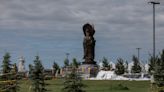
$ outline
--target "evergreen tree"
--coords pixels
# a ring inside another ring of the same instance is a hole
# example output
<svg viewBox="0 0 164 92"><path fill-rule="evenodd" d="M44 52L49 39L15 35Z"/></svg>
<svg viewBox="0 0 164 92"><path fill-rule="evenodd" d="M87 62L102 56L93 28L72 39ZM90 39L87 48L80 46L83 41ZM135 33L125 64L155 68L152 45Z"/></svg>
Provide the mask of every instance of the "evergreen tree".
<svg viewBox="0 0 164 92"><path fill-rule="evenodd" d="M17 68L15 63L13 66L13 68L10 60L10 56L11 57L9 53L6 53L3 58L2 67L2 79L0 80L5 81L5 83L1 85L0 86L1 86L0 89L4 91L2 92L16 92L18 88L17 81Z"/></svg>
<svg viewBox="0 0 164 92"><path fill-rule="evenodd" d="M155 75L154 73L155 82L156 82L158 86L163 86L164 88L164 49L161 54L159 59L157 61L155 68ZM162 90L162 92L163 92L163 91Z"/></svg>
<svg viewBox="0 0 164 92"><path fill-rule="evenodd" d="M103 65L103 69L106 70L110 70L111 68L111 67L107 59L108 58L103 57L102 61Z"/></svg>
<svg viewBox="0 0 164 92"><path fill-rule="evenodd" d="M141 73L142 69L140 65L140 63L137 57L135 56L133 56L132 61L133 59L133 64L131 72L134 73Z"/></svg>
<svg viewBox="0 0 164 92"><path fill-rule="evenodd" d="M10 79L13 80L17 80L17 71L18 71L16 63L15 62L12 66L10 74L11 75Z"/></svg>
<svg viewBox="0 0 164 92"><path fill-rule="evenodd" d="M152 74L153 71L155 71L155 67L158 60L159 59L157 55L154 60L153 56L150 56L149 61L149 69L148 70L149 74Z"/></svg>
<svg viewBox="0 0 164 92"><path fill-rule="evenodd" d="M69 60L66 58L64 61L64 67L70 66L69 65Z"/></svg>
<svg viewBox="0 0 164 92"><path fill-rule="evenodd" d="M18 70L16 63L14 63L13 66L12 72L15 74L17 74Z"/></svg>
<svg viewBox="0 0 164 92"><path fill-rule="evenodd" d="M5 79L7 79L11 76L5 75L8 74L11 72L11 64L10 57L11 57L9 53L7 53L3 56L2 67L2 74L4 75L3 78Z"/></svg>
<svg viewBox="0 0 164 92"><path fill-rule="evenodd" d="M63 85L64 85L63 89L61 90L64 92L85 92L83 89L85 86L82 82L81 78L77 73L75 68L73 68L71 72L72 73L67 73L66 77L65 75L65 80Z"/></svg>
<svg viewBox="0 0 164 92"><path fill-rule="evenodd" d="M117 60L115 72L117 75L121 75L125 73L125 71L124 60L121 58L120 58Z"/></svg>
<svg viewBox="0 0 164 92"><path fill-rule="evenodd" d="M78 68L79 64L80 66L80 62L78 62L76 58L73 58L72 63L71 65L76 68Z"/></svg>
<svg viewBox="0 0 164 92"><path fill-rule="evenodd" d="M45 88L46 84L44 80L44 67L43 67L41 62L39 58L39 56L36 56L35 60L34 61L34 66L30 65L29 66L29 70L30 70L29 74L30 80L31 78L33 92L44 92L47 90Z"/></svg>
<svg viewBox="0 0 164 92"><path fill-rule="evenodd" d="M33 71L34 73L34 69L32 65L33 64L29 64L29 75L28 75L30 80L32 80L32 79L34 75Z"/></svg>
<svg viewBox="0 0 164 92"><path fill-rule="evenodd" d="M58 64L54 61L53 66L53 74L55 77L56 72L60 70L60 68Z"/></svg>

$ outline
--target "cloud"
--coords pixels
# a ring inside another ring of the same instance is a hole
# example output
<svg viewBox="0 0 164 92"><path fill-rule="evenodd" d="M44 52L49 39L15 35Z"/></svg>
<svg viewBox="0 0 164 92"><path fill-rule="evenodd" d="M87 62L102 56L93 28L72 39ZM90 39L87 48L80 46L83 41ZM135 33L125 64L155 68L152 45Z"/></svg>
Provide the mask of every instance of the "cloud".
<svg viewBox="0 0 164 92"><path fill-rule="evenodd" d="M118 57L118 56L122 56L130 61L132 54L136 54L135 48L139 47L142 48L143 54L142 58L146 61L148 52L152 52L152 5L147 4L148 0L1 0L0 3L0 41L2 45L0 46L1 50L0 52L4 52L4 49L9 49L9 51L13 51L17 55L21 52L25 53L24 55L28 57L28 63L31 63L32 61L31 57L37 52L43 53L43 60L47 61L51 59L51 60L56 56L57 61L62 61L65 56L66 51L71 53L71 57L76 56L80 61L83 54L82 45L83 36L82 27L83 23L89 22L94 24L96 30L95 39L97 40L96 45L96 58L98 61L101 57L106 56L111 57L114 62ZM164 19L163 15L164 5L163 7L164 2L161 0L161 5L156 6L156 37L157 51L160 51L164 46L162 43L164 43L163 39ZM49 63L45 65L50 66ZM61 64L63 62L58 62Z"/></svg>

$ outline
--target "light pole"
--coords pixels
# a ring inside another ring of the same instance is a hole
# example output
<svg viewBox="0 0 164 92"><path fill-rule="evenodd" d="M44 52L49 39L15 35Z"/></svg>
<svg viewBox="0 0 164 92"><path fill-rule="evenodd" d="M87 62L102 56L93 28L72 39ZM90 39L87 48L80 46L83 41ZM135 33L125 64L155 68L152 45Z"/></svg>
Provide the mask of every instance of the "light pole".
<svg viewBox="0 0 164 92"><path fill-rule="evenodd" d="M140 63L140 49L142 48L136 48L138 52L138 60Z"/></svg>
<svg viewBox="0 0 164 92"><path fill-rule="evenodd" d="M155 43L155 5L161 4L159 3L161 2L153 1L149 1L151 2L147 2L153 5L153 57L155 62L155 48L156 50Z"/></svg>
<svg viewBox="0 0 164 92"><path fill-rule="evenodd" d="M155 61L155 5L157 5L161 3L159 2L155 1L157 2L153 1L149 1L151 2L147 2L153 5L153 60L155 63L155 70L156 70L157 65ZM154 83L154 72L156 71L153 71L152 70L153 75L151 77L151 83Z"/></svg>

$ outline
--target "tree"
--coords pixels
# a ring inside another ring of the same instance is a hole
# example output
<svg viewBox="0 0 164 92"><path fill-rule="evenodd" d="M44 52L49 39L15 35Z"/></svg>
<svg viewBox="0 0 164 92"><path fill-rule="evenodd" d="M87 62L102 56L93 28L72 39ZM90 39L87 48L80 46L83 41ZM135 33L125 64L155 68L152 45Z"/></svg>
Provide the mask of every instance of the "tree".
<svg viewBox="0 0 164 92"><path fill-rule="evenodd" d="M34 72L33 74L34 70L34 69L32 65L33 64L29 64L29 79L32 80L32 79L34 75L33 76Z"/></svg>
<svg viewBox="0 0 164 92"><path fill-rule="evenodd" d="M15 74L17 74L18 70L16 63L14 63L13 66L12 72Z"/></svg>
<svg viewBox="0 0 164 92"><path fill-rule="evenodd" d="M64 61L64 67L70 66L69 65L69 60L66 58Z"/></svg>
<svg viewBox="0 0 164 92"><path fill-rule="evenodd" d="M80 62L78 62L76 58L73 58L72 63L72 65L71 63L72 67L78 68L79 64L80 66Z"/></svg>
<svg viewBox="0 0 164 92"><path fill-rule="evenodd" d="M125 73L125 71L124 60L121 58L120 58L117 60L115 72L117 75L121 75Z"/></svg>
<svg viewBox="0 0 164 92"><path fill-rule="evenodd" d="M134 73L141 73L142 69L140 65L140 63L137 57L135 56L133 56L132 61L133 59L133 64L131 72Z"/></svg>
<svg viewBox="0 0 164 92"><path fill-rule="evenodd" d="M39 58L39 56L36 56L35 60L34 61L34 66L30 65L29 66L29 70L30 70L29 74L30 80L31 78L33 92L44 92L47 90L45 88L46 84L44 80L44 76L45 78L44 73L44 68Z"/></svg>
<svg viewBox="0 0 164 92"><path fill-rule="evenodd" d="M156 82L158 86L164 86L164 49L160 55L160 57L159 57L155 66L155 72L154 76L155 82ZM163 92L162 90L161 92Z"/></svg>
<svg viewBox="0 0 164 92"><path fill-rule="evenodd" d="M60 70L60 68L58 64L54 61L53 66L53 74L55 77L56 72Z"/></svg>
<svg viewBox="0 0 164 92"><path fill-rule="evenodd" d="M3 58L2 67L2 79L1 80L5 82L3 83L2 81L3 84L0 85L1 87L0 88L1 90L0 91L7 92L16 92L18 90L17 79L17 69L16 64L12 65L10 60L10 56L11 57L9 53L6 53Z"/></svg>
<svg viewBox="0 0 164 92"><path fill-rule="evenodd" d="M108 58L103 57L102 61L103 65L103 69L106 70L110 70L111 68L111 67L107 59Z"/></svg>
<svg viewBox="0 0 164 92"><path fill-rule="evenodd" d="M82 82L81 78L77 73L75 68L73 68L71 72L72 73L67 73L66 77L65 75L65 80L63 85L64 85L63 89L61 90L64 92L85 92L83 89L85 86Z"/></svg>
<svg viewBox="0 0 164 92"><path fill-rule="evenodd" d="M149 74L152 74L153 71L155 71L155 67L158 60L159 59L157 55L154 60L154 57L150 55L150 57L148 61L149 61L149 69L148 70Z"/></svg>
<svg viewBox="0 0 164 92"><path fill-rule="evenodd" d="M9 53L7 53L3 56L2 67L2 74L4 74L3 78L5 79L9 79L7 78L10 77L5 75L8 74L11 72L11 64L10 57L11 57Z"/></svg>

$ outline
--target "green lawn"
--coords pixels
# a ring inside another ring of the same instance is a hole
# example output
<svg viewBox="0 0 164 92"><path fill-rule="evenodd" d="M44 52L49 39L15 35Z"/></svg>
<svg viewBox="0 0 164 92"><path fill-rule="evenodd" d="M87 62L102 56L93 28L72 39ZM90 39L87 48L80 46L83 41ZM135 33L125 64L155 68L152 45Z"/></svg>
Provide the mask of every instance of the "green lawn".
<svg viewBox="0 0 164 92"><path fill-rule="evenodd" d="M148 81L119 81L103 80L86 80L85 79L84 84L88 86L85 88L86 92L150 92L150 82ZM50 85L47 86L48 92L61 92L63 80L47 80L49 81L45 81ZM20 84L20 88L19 92L32 92L28 89L30 88L29 83L29 81L21 81ZM123 90L117 89L117 88L119 84L121 84L129 88L129 90Z"/></svg>

